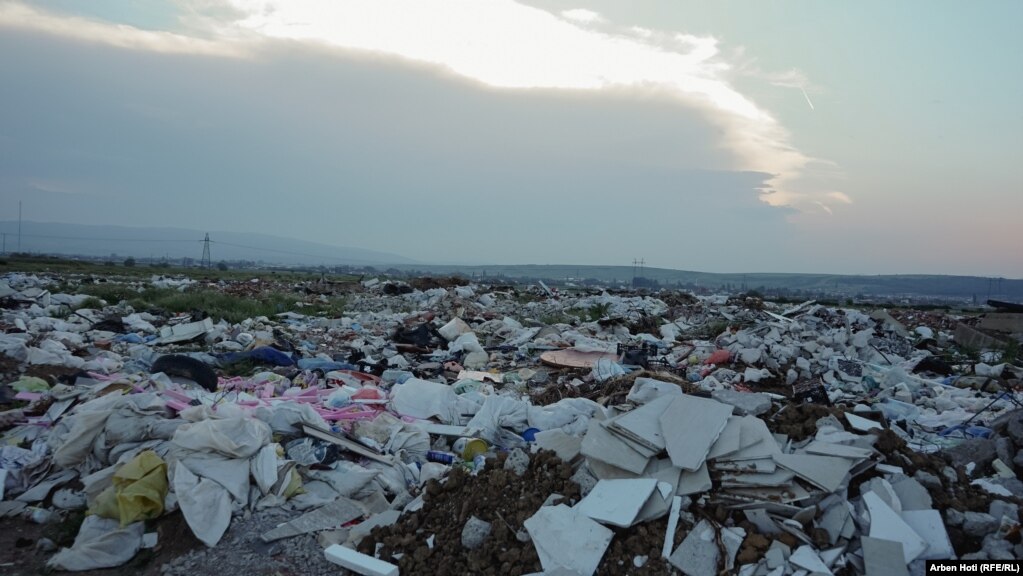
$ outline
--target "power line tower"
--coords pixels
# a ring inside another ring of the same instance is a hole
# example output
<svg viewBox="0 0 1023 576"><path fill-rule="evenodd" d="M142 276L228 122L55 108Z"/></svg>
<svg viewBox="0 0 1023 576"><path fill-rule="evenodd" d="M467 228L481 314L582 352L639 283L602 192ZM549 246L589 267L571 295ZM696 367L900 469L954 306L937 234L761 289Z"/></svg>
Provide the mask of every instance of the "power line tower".
<svg viewBox="0 0 1023 576"><path fill-rule="evenodd" d="M207 269L211 268L210 238L208 233L206 233L205 238L203 242L203 251L202 258L200 266Z"/></svg>

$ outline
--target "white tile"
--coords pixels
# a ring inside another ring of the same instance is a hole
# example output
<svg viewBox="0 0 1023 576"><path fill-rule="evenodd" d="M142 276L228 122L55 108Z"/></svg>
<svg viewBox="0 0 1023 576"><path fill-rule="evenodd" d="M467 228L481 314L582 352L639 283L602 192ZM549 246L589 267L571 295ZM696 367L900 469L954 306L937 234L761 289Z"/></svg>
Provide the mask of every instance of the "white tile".
<svg viewBox="0 0 1023 576"><path fill-rule="evenodd" d="M764 421L756 417L744 416L741 423L741 446L740 451L718 459L718 461L737 461L770 458L777 454L781 454L781 450Z"/></svg>
<svg viewBox="0 0 1023 576"><path fill-rule="evenodd" d="M622 527L627 527L631 526L642 508L656 488L658 480L653 478L639 478L636 479L600 480L590 492L575 508L581 513L602 523Z"/></svg>
<svg viewBox="0 0 1023 576"><path fill-rule="evenodd" d="M567 462L572 460L580 454L581 446L581 439L567 434L563 431L559 429L540 431L535 436L535 443L539 448L553 451L563 460Z"/></svg>
<svg viewBox="0 0 1023 576"><path fill-rule="evenodd" d="M712 460L733 454L741 448L741 437L742 421L739 417L733 416L729 418L724 429L721 434L712 446L708 454L707 459Z"/></svg>
<svg viewBox="0 0 1023 576"><path fill-rule="evenodd" d="M873 429L883 430L883 426L877 422L848 412L846 412L845 416L850 425L855 429L861 431L866 432Z"/></svg>
<svg viewBox="0 0 1023 576"><path fill-rule="evenodd" d="M713 526L706 520L702 520L691 531L669 558L669 562L688 576L716 576L720 553L716 540L716 532Z"/></svg>
<svg viewBox="0 0 1023 576"><path fill-rule="evenodd" d="M759 473L743 474L723 474L721 477L721 485L727 487L774 487L785 486L791 484L796 474L790 470L780 469L772 473L758 474Z"/></svg>
<svg viewBox="0 0 1023 576"><path fill-rule="evenodd" d="M803 449L806 453L820 455L839 457L858 460L872 456L874 452L873 450L840 444L831 443L814 440Z"/></svg>
<svg viewBox="0 0 1023 576"><path fill-rule="evenodd" d="M732 412L732 407L715 401L692 396L675 397L659 419L666 444L666 449L674 464L685 470L695 471L703 465L710 449L725 427Z"/></svg>
<svg viewBox="0 0 1023 576"><path fill-rule="evenodd" d="M761 508L744 510L743 512L749 522L755 525L760 533L768 535L776 535L782 533L775 522L765 510Z"/></svg>
<svg viewBox="0 0 1023 576"><path fill-rule="evenodd" d="M955 559L955 554L941 516L937 510L929 509L927 510L906 510L901 515L902 519L920 536L927 542L928 546L919 558L927 560Z"/></svg>
<svg viewBox="0 0 1023 576"><path fill-rule="evenodd" d="M661 396L633 410L610 419L604 423L607 428L619 434L652 450L656 453L665 448L665 440L661 430L659 419L675 398L671 396Z"/></svg>
<svg viewBox="0 0 1023 576"><path fill-rule="evenodd" d="M523 523L530 536L545 571L551 571L561 568L573 570L581 576L591 576L596 570L614 534L611 530L603 526L575 510L564 505L543 507Z"/></svg>
<svg viewBox="0 0 1023 576"><path fill-rule="evenodd" d="M800 477L817 486L829 492L834 492L840 487L847 476L852 464L848 459L834 457L803 454L776 454L773 458L777 464L796 473Z"/></svg>
<svg viewBox="0 0 1023 576"><path fill-rule="evenodd" d="M595 419L591 419L588 430L582 442L581 453L589 458L601 461L616 467L638 474L642 473L648 464L649 458L638 452L605 428Z"/></svg>
<svg viewBox="0 0 1023 576"><path fill-rule="evenodd" d="M861 540L862 549L867 576L908 576L909 573L904 558L903 546L900 542L863 536Z"/></svg>
<svg viewBox="0 0 1023 576"><path fill-rule="evenodd" d="M674 540L674 535L676 531L680 513L682 499L679 495L672 498L672 504L669 513L669 519L662 550L662 558L666 559L670 556L672 547Z"/></svg>
<svg viewBox="0 0 1023 576"><path fill-rule="evenodd" d="M876 494L872 492L868 492L863 495L863 501L869 513L870 519L869 537L897 541L903 543L903 548L905 563L909 563L923 553L928 547L927 543L890 507Z"/></svg>
<svg viewBox="0 0 1023 576"><path fill-rule="evenodd" d="M682 496L702 493L710 490L713 486L706 463L695 471L690 471L682 470L678 482L677 494Z"/></svg>
<svg viewBox="0 0 1023 576"><path fill-rule="evenodd" d="M810 545L804 545L796 549L789 558L789 562L794 565L804 569L811 573L832 575L832 572Z"/></svg>

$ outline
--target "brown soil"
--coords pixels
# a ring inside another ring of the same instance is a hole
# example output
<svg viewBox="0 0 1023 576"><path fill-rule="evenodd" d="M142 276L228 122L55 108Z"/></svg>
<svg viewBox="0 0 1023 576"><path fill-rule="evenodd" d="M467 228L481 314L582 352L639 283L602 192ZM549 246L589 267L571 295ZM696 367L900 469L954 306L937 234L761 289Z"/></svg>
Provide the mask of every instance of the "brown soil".
<svg viewBox="0 0 1023 576"><path fill-rule="evenodd" d="M50 572L45 563L54 553L38 551L34 546L42 538L50 538L60 547L71 547L84 515L79 512L72 513L61 523L42 525L27 521L22 518L0 518L0 572L6 576L25 576L36 575ZM77 572L87 576L159 576L162 565L192 550L204 546L194 536L180 512L176 512L151 522L147 527L147 531L157 531L159 544L151 550L141 550L130 562L115 568Z"/></svg>
<svg viewBox="0 0 1023 576"><path fill-rule="evenodd" d="M382 544L380 558L397 562L402 573L411 573L512 575L543 571L532 541L520 542L515 533L524 532L523 522L536 512L551 493L561 494L568 505L580 499L578 484L570 480L573 468L552 453L543 451L532 456L528 471L521 477L503 469L504 454L488 462L485 471L474 477L460 469L453 470L444 484L431 480L425 491L425 504L420 511L406 515L395 525L376 529L360 545L361 552L372 553L378 543ZM668 566L659 556L667 521L661 520L626 529L618 529L597 574L669 574ZM492 532L482 546L475 550L465 549L461 543L461 530L471 515L493 524ZM636 556L649 556L643 567L637 569L633 562ZM432 550L425 542L432 534L435 538ZM399 560L392 560L392 554L404 554ZM685 535L680 532L678 542Z"/></svg>
<svg viewBox="0 0 1023 576"><path fill-rule="evenodd" d="M817 431L816 421L831 414L840 417L845 412L841 409L815 404L797 404L793 403L786 405L771 416L764 418L772 433L787 435L792 441L800 441L815 435Z"/></svg>

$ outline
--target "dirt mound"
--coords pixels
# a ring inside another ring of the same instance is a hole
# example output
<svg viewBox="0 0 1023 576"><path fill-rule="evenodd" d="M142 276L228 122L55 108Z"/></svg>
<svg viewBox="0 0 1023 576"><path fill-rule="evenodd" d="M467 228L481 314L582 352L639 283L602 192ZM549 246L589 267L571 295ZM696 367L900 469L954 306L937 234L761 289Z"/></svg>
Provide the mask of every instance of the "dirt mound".
<svg viewBox="0 0 1023 576"><path fill-rule="evenodd" d="M529 467L522 477L503 469L504 453L487 462L487 470L474 477L458 467L450 473L445 483L431 481L426 488L423 509L405 515L394 525L376 529L358 545L360 551L371 555L380 543L380 558L398 564L402 573L417 574L426 573L501 575L540 572L542 568L533 543L528 538L523 525L553 493L562 495L551 504L575 503L581 498L578 485L571 479L572 467L550 452L542 451L532 456ZM664 519L624 529L615 529L615 537L605 554L597 573L602 575L635 574L663 575L671 573L670 568L659 556L668 522ZM492 524L492 532L479 548L469 550L461 545L462 528L472 515ZM686 531L680 529L675 544L682 542ZM637 557L644 561L640 568L635 565ZM432 549L427 540L432 536Z"/></svg>

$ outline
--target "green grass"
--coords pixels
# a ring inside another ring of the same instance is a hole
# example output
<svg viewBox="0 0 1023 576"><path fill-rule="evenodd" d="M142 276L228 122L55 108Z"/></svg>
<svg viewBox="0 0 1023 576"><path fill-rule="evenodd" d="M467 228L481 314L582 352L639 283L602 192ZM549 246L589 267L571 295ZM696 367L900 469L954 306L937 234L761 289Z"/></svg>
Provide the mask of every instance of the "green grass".
<svg viewBox="0 0 1023 576"><path fill-rule="evenodd" d="M140 290L125 284L106 283L102 284L83 284L77 291L104 300L110 305L125 301L136 310L160 310L172 313L191 312L205 312L216 321L222 319L236 323L248 318L263 316L271 317L282 312L295 312L312 316L338 317L344 313L344 298L336 297L324 302L303 303L301 294L276 291L269 291L250 298L241 297L225 293L215 289L193 288L183 291L172 289L147 287Z"/></svg>
<svg viewBox="0 0 1023 576"><path fill-rule="evenodd" d="M93 275L113 279L123 279L148 280L152 275L173 276L185 276L198 280L216 281L221 280L247 280L255 277L285 281L302 281L319 279L325 275L317 271L291 270L235 269L225 270L175 266L160 264L138 263L134 266L124 266L122 262L106 262L68 259L57 257L26 255L10 255L0 261L0 274L15 272L35 274ZM326 274L326 279L334 281L354 281L356 277L332 274Z"/></svg>

